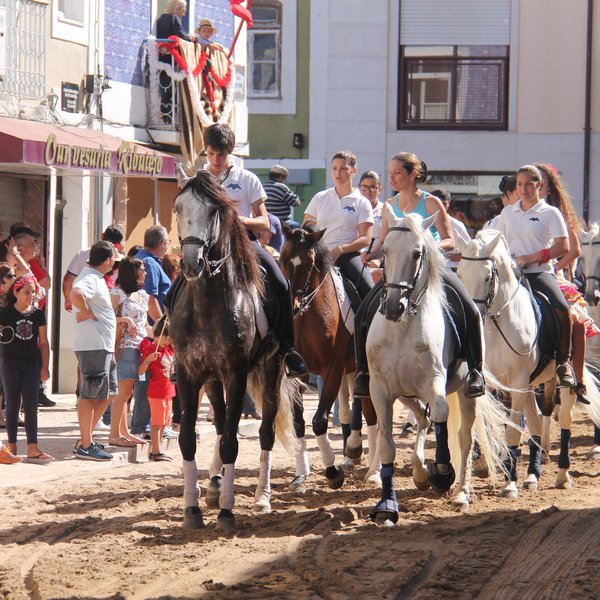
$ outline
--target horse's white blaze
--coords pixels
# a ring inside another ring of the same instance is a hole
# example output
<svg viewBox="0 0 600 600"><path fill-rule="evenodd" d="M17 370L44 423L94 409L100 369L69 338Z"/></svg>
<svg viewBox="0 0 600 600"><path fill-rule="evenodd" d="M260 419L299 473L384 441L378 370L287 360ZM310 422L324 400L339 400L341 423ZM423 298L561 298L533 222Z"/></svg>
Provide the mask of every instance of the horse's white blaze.
<svg viewBox="0 0 600 600"><path fill-rule="evenodd" d="M301 261L300 257L296 256L295 256L290 259L290 263L295 267L297 267L301 265Z"/></svg>

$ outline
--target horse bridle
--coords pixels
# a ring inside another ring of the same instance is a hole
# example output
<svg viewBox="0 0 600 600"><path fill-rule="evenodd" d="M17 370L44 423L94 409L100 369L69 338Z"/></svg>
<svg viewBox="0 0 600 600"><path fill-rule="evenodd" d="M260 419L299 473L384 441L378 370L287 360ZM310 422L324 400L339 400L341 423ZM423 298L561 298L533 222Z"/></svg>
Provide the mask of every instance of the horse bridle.
<svg viewBox="0 0 600 600"><path fill-rule="evenodd" d="M231 256L231 252L229 252L222 258L215 260L210 260L208 257L209 252L213 247L216 241L213 236L207 240L204 240L195 236L188 236L184 238L179 238L180 246L182 249L187 245L192 245L197 246L205 250L202 256L202 266L198 276L201 277L206 269L207 276L210 278L217 275L226 261Z"/></svg>
<svg viewBox="0 0 600 600"><path fill-rule="evenodd" d="M524 353L519 352L513 347L500 327L498 323L498 319L503 312L510 304L516 296L522 284L518 280L515 290L510 297L499 310L493 313L491 311L491 307L496 297L498 290L499 273L496 260L492 256L482 257L468 257L462 256L461 260L475 262L484 262L489 261L491 264L491 272L490 283L486 297L482 299L478 298L473 298L473 303L484 305L483 316L483 321L488 316L510 349L516 354L520 356L526 356L530 354L539 337L541 327L541 323L537 323L537 332L531 347Z"/></svg>
<svg viewBox="0 0 600 600"><path fill-rule="evenodd" d="M412 301L412 296L415 291L417 284L427 260L426 246L423 246L423 250L420 257L415 274L411 283L402 282L400 283L387 282L385 274L385 264L383 277L384 281L380 306L379 311L383 314L386 301L387 301L387 289L398 289L402 291L400 299L406 298L407 304L407 312L410 316L414 316L426 293L428 286L428 281L426 280L423 286L417 295L416 299ZM388 228L388 232L396 231L405 232L415 232L408 227L398 226ZM398 321L402 316L401 312Z"/></svg>
<svg viewBox="0 0 600 600"><path fill-rule="evenodd" d="M584 273L585 280L594 280L599 282L599 288L600 286L600 277L598 276L592 275L588 275ZM590 247L590 248L595 245L600 245L600 240L594 241L593 242L593 237L592 240L591 240L586 243L582 245L586 246L586 245Z"/></svg>

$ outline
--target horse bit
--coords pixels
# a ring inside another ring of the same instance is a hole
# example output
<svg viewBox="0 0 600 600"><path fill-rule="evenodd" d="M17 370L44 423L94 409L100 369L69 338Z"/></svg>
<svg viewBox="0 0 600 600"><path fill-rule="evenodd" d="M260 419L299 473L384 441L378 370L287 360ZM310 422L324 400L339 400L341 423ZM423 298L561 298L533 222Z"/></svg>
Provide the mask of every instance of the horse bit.
<svg viewBox="0 0 600 600"><path fill-rule="evenodd" d="M487 294L485 298L473 298L474 304L482 304L484 308L483 313L483 320L485 323L485 318L489 317L510 349L516 354L520 356L528 356L538 340L541 328L541 324L538 322L537 332L531 347L524 353L519 352L513 347L500 327L497 320L502 313L510 304L516 296L521 286L521 282L518 282L514 292L499 310L493 313L491 311L491 307L496 297L498 290L499 273L497 264L493 257L467 257L463 256L461 260L475 262L480 262L489 261L491 264L491 276Z"/></svg>
<svg viewBox="0 0 600 600"><path fill-rule="evenodd" d="M231 251L226 254L223 258L216 260L209 260L207 256L215 242L214 238L210 238L206 241L194 236L189 236L183 239L179 238L181 248L183 249L185 245L195 245L205 249L201 260L203 264L198 276L200 276L204 273L205 269L209 278L219 274L223 265L230 256L231 255Z"/></svg>
<svg viewBox="0 0 600 600"><path fill-rule="evenodd" d="M385 281L385 264L384 267L384 273L383 277L384 281L381 300L379 310L380 313L384 314L385 306L387 299L387 289L398 289L404 291L401 296L400 301L405 298L407 303L406 306L407 313L411 316L415 315L418 307L421 303L428 288L428 281L425 282L414 301L411 298L422 272L427 259L426 247L423 248L414 278L411 283L393 283ZM407 227L398 226L389 228L387 232L395 231L408 232L413 231ZM402 314L401 313L397 320L401 320Z"/></svg>

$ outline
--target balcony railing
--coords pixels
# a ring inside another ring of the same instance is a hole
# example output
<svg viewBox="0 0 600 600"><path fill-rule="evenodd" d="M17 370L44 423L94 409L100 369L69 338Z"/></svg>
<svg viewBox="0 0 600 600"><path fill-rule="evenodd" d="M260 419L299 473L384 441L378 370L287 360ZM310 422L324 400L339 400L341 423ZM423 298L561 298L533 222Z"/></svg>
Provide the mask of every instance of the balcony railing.
<svg viewBox="0 0 600 600"><path fill-rule="evenodd" d="M29 0L0 0L0 28L3 22L4 27L0 37L0 94L9 95L18 98L41 99L46 97L46 39L47 5Z"/></svg>

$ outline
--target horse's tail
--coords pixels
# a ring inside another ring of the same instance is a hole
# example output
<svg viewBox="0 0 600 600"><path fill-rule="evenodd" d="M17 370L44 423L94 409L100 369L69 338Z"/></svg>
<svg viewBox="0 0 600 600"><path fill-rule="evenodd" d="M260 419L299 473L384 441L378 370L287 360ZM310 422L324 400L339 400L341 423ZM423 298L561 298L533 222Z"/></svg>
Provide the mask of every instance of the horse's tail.
<svg viewBox="0 0 600 600"><path fill-rule="evenodd" d="M588 399L590 403L589 405L585 405L586 412L590 418L597 427L600 427L600 380L596 374L586 365L584 368L584 379L586 386Z"/></svg>
<svg viewBox="0 0 600 600"><path fill-rule="evenodd" d="M503 405L491 393L487 392L485 394L476 398L476 409L475 430L482 457L484 458L492 482L496 484L498 473L507 474L506 461L508 454L508 448L505 431L507 427L515 427L510 421L509 416Z"/></svg>
<svg viewBox="0 0 600 600"><path fill-rule="evenodd" d="M294 404L300 400L301 396L299 389L301 382L297 379L291 379L283 374L279 389L279 406L275 423L277 439L281 442L288 451L295 451L297 442L294 431Z"/></svg>

